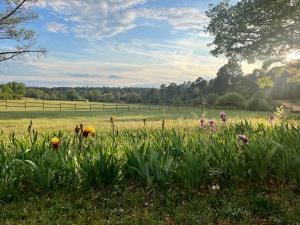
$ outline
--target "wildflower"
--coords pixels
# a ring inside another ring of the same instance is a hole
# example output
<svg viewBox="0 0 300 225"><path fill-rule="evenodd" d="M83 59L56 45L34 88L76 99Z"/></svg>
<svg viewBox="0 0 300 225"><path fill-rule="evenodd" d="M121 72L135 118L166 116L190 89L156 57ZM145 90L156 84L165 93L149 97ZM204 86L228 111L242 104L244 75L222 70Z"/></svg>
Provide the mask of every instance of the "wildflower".
<svg viewBox="0 0 300 225"><path fill-rule="evenodd" d="M202 117L202 119L200 119L200 128L205 128L205 121Z"/></svg>
<svg viewBox="0 0 300 225"><path fill-rule="evenodd" d="M77 135L78 135L80 131L80 128L77 124L74 130Z"/></svg>
<svg viewBox="0 0 300 225"><path fill-rule="evenodd" d="M111 116L110 119L111 127L114 128L115 126L114 122L115 120L114 116Z"/></svg>
<svg viewBox="0 0 300 225"><path fill-rule="evenodd" d="M209 126L213 128L215 125L214 121L212 119L208 121Z"/></svg>
<svg viewBox="0 0 300 225"><path fill-rule="evenodd" d="M248 144L249 143L249 139L244 135L239 134L238 137L238 141L240 142L241 140L244 144Z"/></svg>
<svg viewBox="0 0 300 225"><path fill-rule="evenodd" d="M83 130L82 135L83 137L87 137L94 134L95 133L95 129L93 127L89 126L87 127Z"/></svg>
<svg viewBox="0 0 300 225"><path fill-rule="evenodd" d="M215 191L220 190L220 186L217 184L218 185L214 185L210 188L213 188L211 189Z"/></svg>
<svg viewBox="0 0 300 225"><path fill-rule="evenodd" d="M53 137L50 142L51 146L54 150L57 150L59 148L60 142L59 138L55 137Z"/></svg>
<svg viewBox="0 0 300 225"><path fill-rule="evenodd" d="M225 122L226 122L227 118L226 119L226 115L224 111L222 111L221 113L220 111L220 116L222 121Z"/></svg>
<svg viewBox="0 0 300 225"><path fill-rule="evenodd" d="M115 119L114 116L111 116L110 118L110 122L113 123Z"/></svg>

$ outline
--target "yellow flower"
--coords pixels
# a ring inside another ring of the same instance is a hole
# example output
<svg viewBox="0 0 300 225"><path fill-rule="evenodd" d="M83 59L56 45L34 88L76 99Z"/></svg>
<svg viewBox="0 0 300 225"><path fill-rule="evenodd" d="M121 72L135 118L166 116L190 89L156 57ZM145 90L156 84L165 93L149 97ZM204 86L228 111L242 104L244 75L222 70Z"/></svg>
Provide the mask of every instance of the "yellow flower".
<svg viewBox="0 0 300 225"><path fill-rule="evenodd" d="M50 142L51 145L54 150L55 148L55 150L59 148L60 142L59 138L55 137L53 137Z"/></svg>
<svg viewBox="0 0 300 225"><path fill-rule="evenodd" d="M87 126L84 130L82 134L84 137L89 137L87 136L91 135L95 133L95 129L91 126Z"/></svg>

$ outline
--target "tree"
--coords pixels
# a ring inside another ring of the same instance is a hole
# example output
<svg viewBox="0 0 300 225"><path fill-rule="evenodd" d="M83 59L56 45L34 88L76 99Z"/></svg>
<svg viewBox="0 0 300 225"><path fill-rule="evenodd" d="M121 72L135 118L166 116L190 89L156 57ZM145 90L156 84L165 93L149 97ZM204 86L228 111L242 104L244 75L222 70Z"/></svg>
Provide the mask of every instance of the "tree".
<svg viewBox="0 0 300 225"><path fill-rule="evenodd" d="M0 38L2 41L6 40L10 43L12 42L14 46L8 46L7 49L0 49L0 62L6 61L11 59L18 58L22 57L26 55L32 55L39 56L46 53L46 49L41 47L35 47L36 41L36 34L31 30L20 26L29 21L37 18L37 15L30 10L30 6L36 1L34 0L4 0L0 8L2 12L0 10Z"/></svg>
<svg viewBox="0 0 300 225"><path fill-rule="evenodd" d="M70 101L78 100L80 97L76 91L75 89L69 89L66 94L66 100L72 100Z"/></svg>
<svg viewBox="0 0 300 225"><path fill-rule="evenodd" d="M13 81L13 82L8 83L7 86L9 86L12 91L13 95L13 98L16 99L23 97L25 94L25 84Z"/></svg>
<svg viewBox="0 0 300 225"><path fill-rule="evenodd" d="M217 105L222 106L227 106L240 107L244 107L245 105L246 100L245 100L244 96L241 95L235 92L229 92L223 96L219 97L216 102Z"/></svg>
<svg viewBox="0 0 300 225"><path fill-rule="evenodd" d="M207 84L208 82L202 77L198 77L200 78L197 78L195 82L192 83L192 87L193 86L197 87L201 96L204 96L207 88Z"/></svg>
<svg viewBox="0 0 300 225"><path fill-rule="evenodd" d="M238 80L242 78L243 74L241 67L237 62L235 59L229 59L228 63L219 69L219 70L213 84L214 86L214 90L216 93L223 94L227 91L233 88L236 84Z"/></svg>
<svg viewBox="0 0 300 225"><path fill-rule="evenodd" d="M86 98L91 102L96 102L100 101L101 97L101 93L99 91L95 90L91 90L87 92Z"/></svg>
<svg viewBox="0 0 300 225"><path fill-rule="evenodd" d="M5 84L6 85L1 85L0 88L0 99L12 99L13 97L13 92L11 88L10 89L9 85Z"/></svg>
<svg viewBox="0 0 300 225"><path fill-rule="evenodd" d="M213 43L214 49L210 52L215 56L225 55L227 57L238 56L240 60L254 61L255 60L264 60L270 57L280 58L291 51L300 49L300 0L242 0L234 5L230 5L228 0L226 0L210 8L206 15L211 19L206 31L215 37Z"/></svg>

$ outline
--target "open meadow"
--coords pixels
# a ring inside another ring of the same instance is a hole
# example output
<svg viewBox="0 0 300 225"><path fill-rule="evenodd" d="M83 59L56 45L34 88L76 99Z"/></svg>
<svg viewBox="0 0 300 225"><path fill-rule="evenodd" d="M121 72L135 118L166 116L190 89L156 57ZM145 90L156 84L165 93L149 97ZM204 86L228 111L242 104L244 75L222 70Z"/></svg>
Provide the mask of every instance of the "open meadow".
<svg viewBox="0 0 300 225"><path fill-rule="evenodd" d="M299 185L300 181L300 131L298 125L297 114L285 113L285 119L267 120L273 112L254 112L230 109L226 110L226 122L221 122L220 109L184 108L168 111L162 107L154 110L130 111L126 110L88 111L38 111L34 110L20 111L0 111L0 182L0 220L1 224L235 224L297 224L300 219Z"/></svg>
<svg viewBox="0 0 300 225"><path fill-rule="evenodd" d="M300 0L0 0L0 225L300 225Z"/></svg>

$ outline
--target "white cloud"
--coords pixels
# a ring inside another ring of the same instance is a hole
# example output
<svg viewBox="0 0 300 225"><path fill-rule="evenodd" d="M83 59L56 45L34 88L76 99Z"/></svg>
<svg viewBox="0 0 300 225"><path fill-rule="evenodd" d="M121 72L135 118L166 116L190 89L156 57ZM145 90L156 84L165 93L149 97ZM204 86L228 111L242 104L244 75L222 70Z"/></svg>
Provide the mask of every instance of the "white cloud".
<svg viewBox="0 0 300 225"><path fill-rule="evenodd" d="M142 40L134 40L122 43L112 42L110 44L98 45L91 43L89 49L80 49L80 51L85 57L71 57L50 56L37 62L27 62L25 66L18 65L18 71L12 67L10 72L6 72L1 78L3 81L12 80L23 81L30 85L57 86L158 86L163 83L180 82L195 80L198 76L214 77L219 68L227 62L227 58L215 58L207 53L201 52L206 44L205 40L194 39L190 38L184 38L174 41L169 41L162 43L158 43ZM248 73L254 68L246 64L245 63L244 67ZM78 53L75 50L71 55ZM123 78L121 79L111 79L113 78Z"/></svg>
<svg viewBox="0 0 300 225"><path fill-rule="evenodd" d="M67 32L67 27L63 24L55 22L49 22L51 23L47 23L46 26L47 31L54 33L62 32L63 33L67 33L68 31Z"/></svg>
<svg viewBox="0 0 300 225"><path fill-rule="evenodd" d="M129 30L137 26L137 19L142 18L165 21L170 24L174 30L178 30L200 32L203 30L203 26L207 23L207 18L204 13L196 9L190 8L145 8L144 4L153 0L83 0L41 0L38 4L39 7L46 8L48 9L64 22L74 34L77 37L93 40L99 40L107 37L111 37ZM55 24L50 24L49 31L66 31L66 28L61 26L59 27ZM143 5L144 8L138 6Z"/></svg>
<svg viewBox="0 0 300 225"><path fill-rule="evenodd" d="M138 5L146 2L146 0L70 0L43 0L38 3L38 7L47 8L65 23L65 27L68 23L70 30L74 33L76 37L85 38L92 40L99 40L105 37L110 37L122 32L124 32L135 27L134 20L135 22L136 16L129 9Z"/></svg>
<svg viewBox="0 0 300 225"><path fill-rule="evenodd" d="M190 30L199 31L203 30L203 27L208 23L208 19L204 13L196 9L190 8L165 8L153 9L146 8L139 11L138 12L138 16L151 19L167 21L174 29L179 30Z"/></svg>
<svg viewBox="0 0 300 225"><path fill-rule="evenodd" d="M198 54L197 51L201 49L206 43L200 40L186 39L171 42L159 43L141 40L135 40L121 43L115 42L104 46L91 44L90 49L82 49L82 53L90 56L90 58L71 59L51 57L31 64L30 67L36 71L31 72L31 80L38 80L38 84L48 80L50 85L56 83L63 85L96 86L145 86L145 84L149 86L158 86L163 83L182 82L190 80L194 80L199 76L213 77L219 67L226 63L226 59L216 59L211 56ZM117 77L122 77L122 80L118 79L110 79L112 74ZM105 52L104 56L100 52Z"/></svg>

